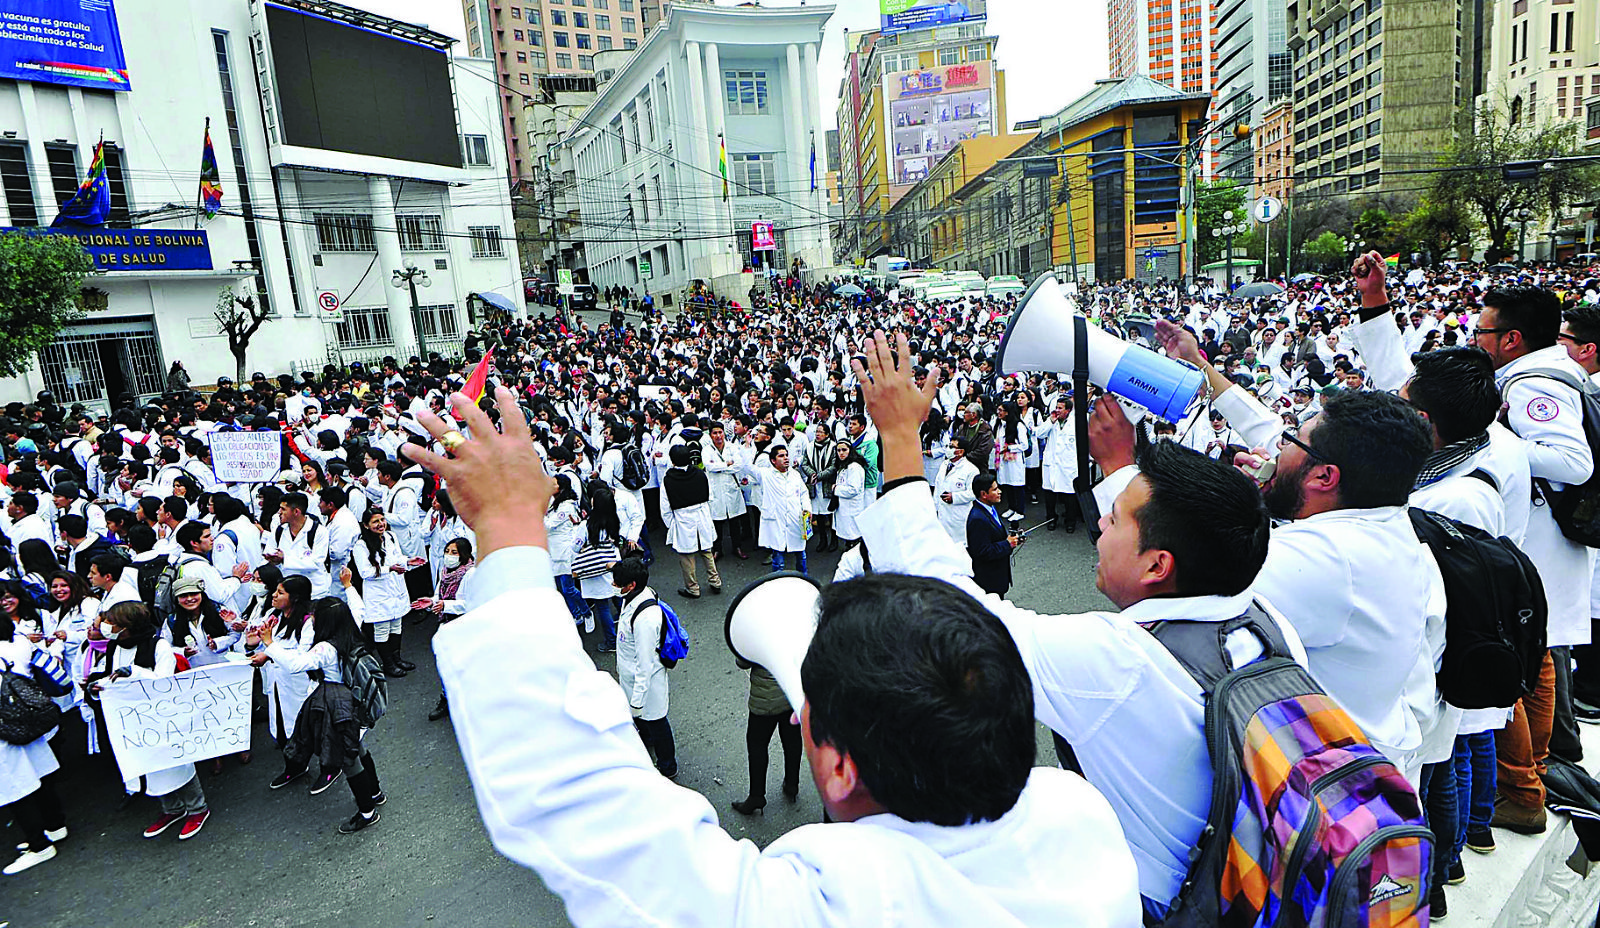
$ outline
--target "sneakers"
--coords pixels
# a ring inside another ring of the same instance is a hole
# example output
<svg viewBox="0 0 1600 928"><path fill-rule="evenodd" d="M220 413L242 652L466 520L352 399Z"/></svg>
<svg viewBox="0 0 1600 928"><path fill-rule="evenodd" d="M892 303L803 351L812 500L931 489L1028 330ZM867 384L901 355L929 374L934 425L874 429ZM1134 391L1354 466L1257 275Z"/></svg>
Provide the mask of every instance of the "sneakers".
<svg viewBox="0 0 1600 928"><path fill-rule="evenodd" d="M1504 828L1515 833L1528 835L1541 834L1546 830L1547 817L1546 810L1542 807L1528 808L1509 801L1498 801L1490 824L1494 827Z"/></svg>
<svg viewBox="0 0 1600 928"><path fill-rule="evenodd" d="M179 840L188 840L199 833L208 819L210 814L208 808L185 818L179 834Z"/></svg>
<svg viewBox="0 0 1600 928"><path fill-rule="evenodd" d="M595 621L593 613L591 612L584 617L583 621L585 634L586 633L592 634L595 630Z"/></svg>
<svg viewBox="0 0 1600 928"><path fill-rule="evenodd" d="M309 792L310 795L318 795L324 792L333 786L341 777L343 773L342 770L336 770L330 774L321 774L316 782L311 788Z"/></svg>
<svg viewBox="0 0 1600 928"><path fill-rule="evenodd" d="M301 769L300 771L292 773L286 770L272 780L269 784L269 789L276 790L280 789L307 773L307 769Z"/></svg>
<svg viewBox="0 0 1600 928"><path fill-rule="evenodd" d="M1466 846L1469 850L1482 854L1489 854L1495 851L1496 845L1492 830L1486 826L1470 826L1467 833Z"/></svg>
<svg viewBox="0 0 1600 928"><path fill-rule="evenodd" d="M385 804L387 800L386 798L386 794L380 790L380 791L373 799L375 806L380 806Z"/></svg>
<svg viewBox="0 0 1600 928"><path fill-rule="evenodd" d="M3 868L3 874L9 876L18 874L55 858L58 852L53 844L40 851L23 851L18 858Z"/></svg>
<svg viewBox="0 0 1600 928"><path fill-rule="evenodd" d="M181 813L164 814L143 831L143 837L149 840L156 837L186 817Z"/></svg>
<svg viewBox="0 0 1600 928"><path fill-rule="evenodd" d="M1600 708L1578 699L1573 699L1573 712L1577 721L1592 724L1600 724Z"/></svg>
<svg viewBox="0 0 1600 928"><path fill-rule="evenodd" d="M1457 885L1466 881L1466 874L1464 865L1458 857L1449 867L1446 881L1447 885Z"/></svg>
<svg viewBox="0 0 1600 928"><path fill-rule="evenodd" d="M1430 894L1430 920L1434 923L1443 921L1447 916L1447 898L1443 887L1435 887Z"/></svg>
<svg viewBox="0 0 1600 928"><path fill-rule="evenodd" d="M376 824L382 818L375 808L370 817L359 812L340 825L338 831L343 834L352 834Z"/></svg>
<svg viewBox="0 0 1600 928"><path fill-rule="evenodd" d="M44 832L45 837L54 844L68 838L68 827L64 826L58 829L46 829Z"/></svg>

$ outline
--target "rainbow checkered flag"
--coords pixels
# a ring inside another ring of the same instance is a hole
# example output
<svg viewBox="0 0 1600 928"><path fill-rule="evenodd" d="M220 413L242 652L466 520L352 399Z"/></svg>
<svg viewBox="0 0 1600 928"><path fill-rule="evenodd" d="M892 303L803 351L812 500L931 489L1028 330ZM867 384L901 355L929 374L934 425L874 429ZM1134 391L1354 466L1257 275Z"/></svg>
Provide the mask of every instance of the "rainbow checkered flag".
<svg viewBox="0 0 1600 928"><path fill-rule="evenodd" d="M206 122L199 182L201 208L207 219L213 218L220 209L223 189L220 185L220 175L209 130L209 117Z"/></svg>
<svg viewBox="0 0 1600 928"><path fill-rule="evenodd" d="M103 226L107 220L111 207L109 189L105 171L103 135L95 148L94 155L86 176L76 193L60 206L59 212L51 227L76 226Z"/></svg>
<svg viewBox="0 0 1600 928"><path fill-rule="evenodd" d="M723 135L719 134L719 168L722 180L722 198L725 203L728 199L729 195L728 176L728 163L725 139Z"/></svg>

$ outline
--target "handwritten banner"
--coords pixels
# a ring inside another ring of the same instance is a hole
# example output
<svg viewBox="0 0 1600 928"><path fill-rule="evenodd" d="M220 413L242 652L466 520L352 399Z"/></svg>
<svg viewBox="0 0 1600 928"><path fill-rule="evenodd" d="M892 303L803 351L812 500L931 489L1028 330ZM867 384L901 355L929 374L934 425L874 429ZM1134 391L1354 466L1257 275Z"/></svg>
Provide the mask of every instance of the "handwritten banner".
<svg viewBox="0 0 1600 928"><path fill-rule="evenodd" d="M102 699L112 749L125 779L249 749L251 732L251 700L253 667L246 663L223 663L197 668L169 677L117 681L104 688Z"/></svg>
<svg viewBox="0 0 1600 928"><path fill-rule="evenodd" d="M283 467L282 436L277 431L239 432L218 432L210 433L209 438L212 455L212 468L218 480L233 483L251 483L272 482Z"/></svg>

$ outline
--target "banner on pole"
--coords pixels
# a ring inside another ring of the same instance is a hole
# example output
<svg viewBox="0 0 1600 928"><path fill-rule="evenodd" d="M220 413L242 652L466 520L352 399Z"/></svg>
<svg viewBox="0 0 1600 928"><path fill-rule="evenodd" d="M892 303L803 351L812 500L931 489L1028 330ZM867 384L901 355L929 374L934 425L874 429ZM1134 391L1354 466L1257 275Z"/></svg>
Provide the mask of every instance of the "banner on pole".
<svg viewBox="0 0 1600 928"><path fill-rule="evenodd" d="M124 779L132 779L160 770L248 750L251 738L251 697L254 668L247 663L228 662L196 668L170 677L120 680L107 685L101 695L111 746Z"/></svg>
<svg viewBox="0 0 1600 928"><path fill-rule="evenodd" d="M209 434L213 472L219 481L241 483L272 482L282 469L282 435L277 431L219 432Z"/></svg>

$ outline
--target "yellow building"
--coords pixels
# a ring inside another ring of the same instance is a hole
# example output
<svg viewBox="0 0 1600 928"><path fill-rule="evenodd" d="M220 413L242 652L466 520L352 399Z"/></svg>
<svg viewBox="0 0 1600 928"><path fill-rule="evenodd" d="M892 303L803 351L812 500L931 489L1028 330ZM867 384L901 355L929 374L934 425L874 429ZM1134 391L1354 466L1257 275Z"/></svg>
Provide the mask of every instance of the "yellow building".
<svg viewBox="0 0 1600 928"><path fill-rule="evenodd" d="M986 174L1001 159L1010 155L1037 135L1031 132L981 137L963 141L937 161L927 176L914 185L890 207L891 249L910 259L914 266L964 270L978 270L978 255L968 247L966 232L967 214L960 206L956 196L977 178Z"/></svg>

